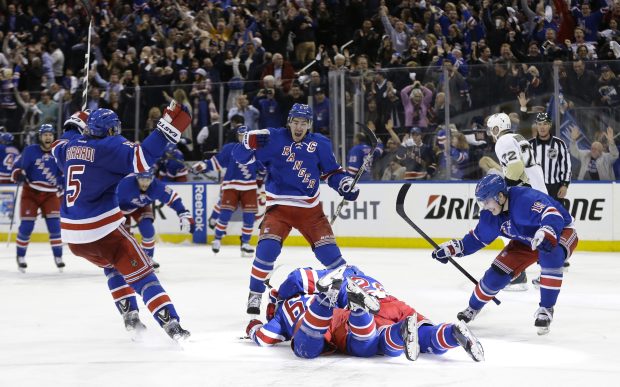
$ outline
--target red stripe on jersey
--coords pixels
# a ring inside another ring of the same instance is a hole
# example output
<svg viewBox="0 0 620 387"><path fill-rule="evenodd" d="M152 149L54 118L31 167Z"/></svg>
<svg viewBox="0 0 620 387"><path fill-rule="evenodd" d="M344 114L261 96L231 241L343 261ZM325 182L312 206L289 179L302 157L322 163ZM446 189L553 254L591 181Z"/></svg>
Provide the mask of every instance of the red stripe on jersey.
<svg viewBox="0 0 620 387"><path fill-rule="evenodd" d="M552 277L542 276L541 274L540 281L540 285L542 286L560 288L562 284L562 278Z"/></svg>
<svg viewBox="0 0 620 387"><path fill-rule="evenodd" d="M391 336L392 326L390 326L390 327L386 329L385 336L386 342L388 345L396 350L401 350L405 347L402 345L397 344L392 340Z"/></svg>
<svg viewBox="0 0 620 387"><path fill-rule="evenodd" d="M67 230L72 230L76 231L85 230L89 230L99 228L124 218L124 214L120 211L116 213L100 220L95 222L89 223L85 223L77 224L71 223L61 222L61 228Z"/></svg>
<svg viewBox="0 0 620 387"><path fill-rule="evenodd" d="M444 324L443 323L437 332L436 337L440 346L445 349L452 348L447 342L445 339L445 331L446 325Z"/></svg>
<svg viewBox="0 0 620 387"><path fill-rule="evenodd" d="M145 242L147 241L142 241L142 246L146 248L150 248L154 246L155 244L155 242L153 241Z"/></svg>
<svg viewBox="0 0 620 387"><path fill-rule="evenodd" d="M136 145L136 146L134 149L134 158L135 158L138 171L138 172L142 172L146 171L146 167L144 165L141 160L140 153L140 145Z"/></svg>
<svg viewBox="0 0 620 387"><path fill-rule="evenodd" d="M266 279L268 272L261 270L253 266L252 268L251 275L257 278L262 279Z"/></svg>
<svg viewBox="0 0 620 387"><path fill-rule="evenodd" d="M374 320L371 320L370 324L368 326L364 327L358 327L353 325L349 323L350 329L353 334L360 336L367 336L371 334L375 329L375 325Z"/></svg>
<svg viewBox="0 0 620 387"><path fill-rule="evenodd" d="M167 294L168 293L162 293L157 296L149 301L147 304L148 309L153 313L159 309L163 304L172 302L171 301L171 300Z"/></svg>
<svg viewBox="0 0 620 387"><path fill-rule="evenodd" d="M309 204L313 203L319 199L319 196L309 199L286 198L275 198L271 196L267 195L267 200L276 201L283 201L287 200L288 201L301 202L305 202Z"/></svg>
<svg viewBox="0 0 620 387"><path fill-rule="evenodd" d="M326 319L321 318L313 313L311 309L310 309L305 313L304 317L304 321L309 325L316 328L321 329L327 329L330 325L331 321L331 317L325 318Z"/></svg>
<svg viewBox="0 0 620 387"><path fill-rule="evenodd" d="M489 296L483 293L481 289L479 284L475 287L474 292L477 298L483 301L487 302L494 298L492 297L494 296Z"/></svg>
<svg viewBox="0 0 620 387"><path fill-rule="evenodd" d="M307 279L307 289L306 294L311 294L315 293L315 288L314 273L313 271L308 269L304 269L304 273Z"/></svg>
<svg viewBox="0 0 620 387"><path fill-rule="evenodd" d="M127 285L123 285L125 286L116 289L110 293L115 301L127 296L133 295L134 293L133 289Z"/></svg>
<svg viewBox="0 0 620 387"><path fill-rule="evenodd" d="M274 345L282 341L283 340L273 338L268 336L263 333L261 329L259 329L256 333L256 337L262 342L268 345Z"/></svg>

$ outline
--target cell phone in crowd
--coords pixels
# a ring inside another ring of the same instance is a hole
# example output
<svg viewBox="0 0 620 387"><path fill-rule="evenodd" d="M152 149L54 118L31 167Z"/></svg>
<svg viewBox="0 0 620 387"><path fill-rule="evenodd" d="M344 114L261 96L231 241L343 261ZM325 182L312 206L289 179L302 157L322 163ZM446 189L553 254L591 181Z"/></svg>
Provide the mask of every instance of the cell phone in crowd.
<svg viewBox="0 0 620 387"><path fill-rule="evenodd" d="M552 42L548 40L547 39L544 43L543 41L542 47L545 51L546 50L552 45Z"/></svg>

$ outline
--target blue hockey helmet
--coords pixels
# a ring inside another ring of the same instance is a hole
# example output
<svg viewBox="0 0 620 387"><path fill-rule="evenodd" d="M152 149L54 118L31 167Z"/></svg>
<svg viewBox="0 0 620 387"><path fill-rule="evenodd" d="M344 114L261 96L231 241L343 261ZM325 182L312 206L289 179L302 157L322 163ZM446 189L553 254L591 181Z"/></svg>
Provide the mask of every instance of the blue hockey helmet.
<svg viewBox="0 0 620 387"><path fill-rule="evenodd" d="M136 173L136 179L148 179L152 180L154 177L154 170L155 169L151 168L145 171Z"/></svg>
<svg viewBox="0 0 620 387"><path fill-rule="evenodd" d="M50 133L54 134L55 132L55 131L54 127L50 124L44 124L42 125L41 125L38 131L40 135L44 133Z"/></svg>
<svg viewBox="0 0 620 387"><path fill-rule="evenodd" d="M101 108L95 110L89 115L85 132L92 136L99 137L105 137L109 135L109 129L112 129L112 135L116 135L120 134L121 128L121 123L116 113L109 109Z"/></svg>
<svg viewBox="0 0 620 387"><path fill-rule="evenodd" d="M5 132L1 133L0 134L0 144L8 145L13 143L14 139L14 138L13 134Z"/></svg>
<svg viewBox="0 0 620 387"><path fill-rule="evenodd" d="M248 130L247 126L243 125L237 127L237 135L242 135L249 131Z"/></svg>
<svg viewBox="0 0 620 387"><path fill-rule="evenodd" d="M313 117L313 111L311 107L307 104L303 104L295 103L292 107L289 112L288 119L289 124L293 118L301 118L307 120L310 126L312 125Z"/></svg>
<svg viewBox="0 0 620 387"><path fill-rule="evenodd" d="M172 143L167 143L165 146L165 153L170 155L174 154L174 153L177 149L177 148L176 144Z"/></svg>
<svg viewBox="0 0 620 387"><path fill-rule="evenodd" d="M485 208L484 207L484 203L489 199L493 199L499 203L499 194L500 192L507 196L508 188L504 179L500 176L496 174L488 174L481 179L476 186L475 192L476 198L481 209Z"/></svg>

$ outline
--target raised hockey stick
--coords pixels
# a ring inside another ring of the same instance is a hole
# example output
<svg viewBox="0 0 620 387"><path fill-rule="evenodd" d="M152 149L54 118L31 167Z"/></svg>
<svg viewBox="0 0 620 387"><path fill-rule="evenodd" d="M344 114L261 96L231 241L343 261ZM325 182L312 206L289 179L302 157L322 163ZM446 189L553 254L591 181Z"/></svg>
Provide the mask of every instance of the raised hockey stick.
<svg viewBox="0 0 620 387"><path fill-rule="evenodd" d="M7 247L9 247L12 233L12 229L14 222L15 214L16 202L19 195L20 188L22 184L22 182L18 182L16 187L15 194L13 201L12 212L10 223L9 230L7 237Z"/></svg>
<svg viewBox="0 0 620 387"><path fill-rule="evenodd" d="M90 55L91 46L92 24L92 14L93 10L90 1L82 0L82 3L86 11L89 22L87 40L87 48L85 56L84 75L84 89L82 93L82 111L86 110L87 106L88 87L89 81Z"/></svg>
<svg viewBox="0 0 620 387"><path fill-rule="evenodd" d="M371 150L365 158L362 164L354 177L353 183L350 188L353 189L365 171L367 167L371 162L378 143L378 140L374 132L365 125L359 122L355 122L362 130L369 140L370 142ZM346 203L346 200L343 198L339 204L330 222L330 225L333 225L335 221L338 217L343 207Z"/></svg>
<svg viewBox="0 0 620 387"><path fill-rule="evenodd" d="M396 211L400 217L404 220L416 231L430 244L436 249L439 248L438 244L431 238L422 230L409 218L405 212L404 207L405 199L411 185L410 183L405 183L400 189L397 197L396 206ZM450 257L448 259L451 264L452 264L473 283L477 285L478 281L460 265ZM494 297L493 302L498 305L501 304L501 301Z"/></svg>

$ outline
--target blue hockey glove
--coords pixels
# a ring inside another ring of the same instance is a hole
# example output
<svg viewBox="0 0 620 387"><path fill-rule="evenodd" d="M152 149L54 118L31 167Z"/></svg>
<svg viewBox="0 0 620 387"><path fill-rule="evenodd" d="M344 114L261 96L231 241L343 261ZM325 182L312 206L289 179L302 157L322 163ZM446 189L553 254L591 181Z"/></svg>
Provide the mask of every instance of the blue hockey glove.
<svg viewBox="0 0 620 387"><path fill-rule="evenodd" d="M551 252L552 249L557 246L557 237L555 231L549 226L541 226L536 232L531 242L531 246L532 250L538 250L546 252Z"/></svg>
<svg viewBox="0 0 620 387"><path fill-rule="evenodd" d="M195 222L191 215L190 211L186 211L178 214L180 221L180 228L182 232L188 232L191 234L193 234L195 230Z"/></svg>
<svg viewBox="0 0 620 387"><path fill-rule="evenodd" d="M459 257L463 256L463 245L462 240L453 239L439 245L439 248L432 252L432 257L445 265L448 262L450 257Z"/></svg>
<svg viewBox="0 0 620 387"><path fill-rule="evenodd" d="M348 176L341 179L338 188L338 192L345 200L350 201L355 201L359 195L359 188L356 186L353 187L354 178Z"/></svg>
<svg viewBox="0 0 620 387"><path fill-rule="evenodd" d="M268 129L261 129L259 130L253 130L246 133L245 132L242 142L246 149L251 149L255 150L263 147L268 144L270 137L270 133Z"/></svg>

